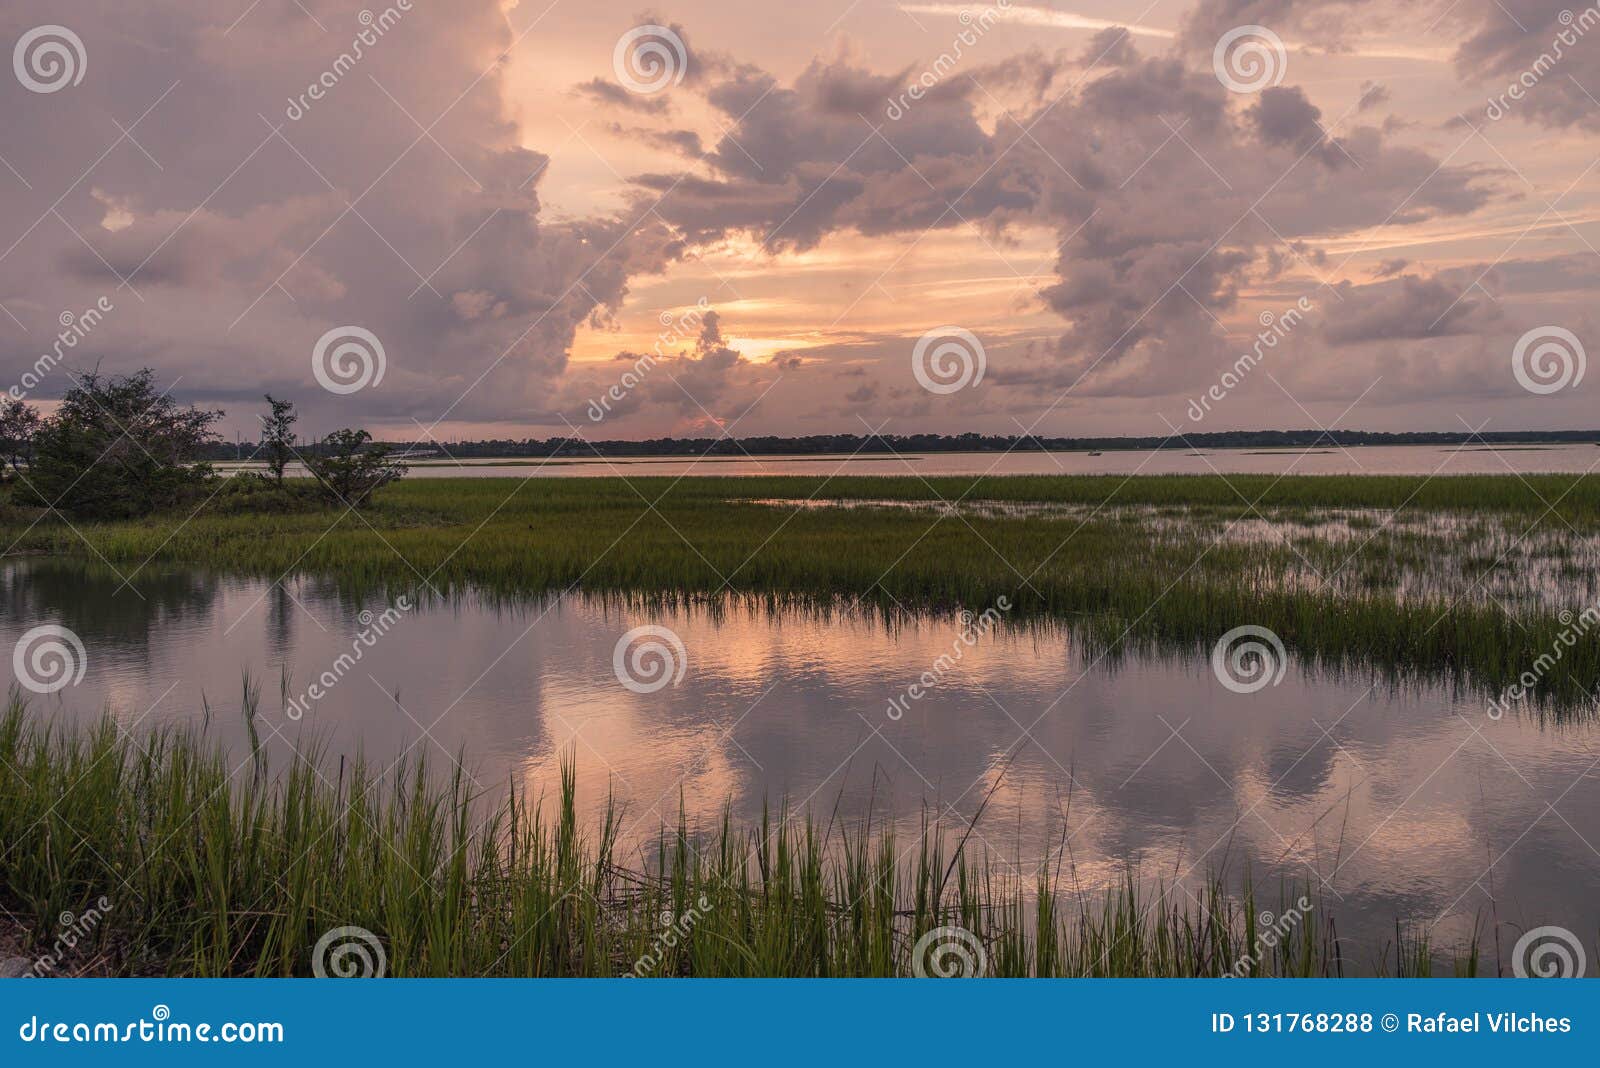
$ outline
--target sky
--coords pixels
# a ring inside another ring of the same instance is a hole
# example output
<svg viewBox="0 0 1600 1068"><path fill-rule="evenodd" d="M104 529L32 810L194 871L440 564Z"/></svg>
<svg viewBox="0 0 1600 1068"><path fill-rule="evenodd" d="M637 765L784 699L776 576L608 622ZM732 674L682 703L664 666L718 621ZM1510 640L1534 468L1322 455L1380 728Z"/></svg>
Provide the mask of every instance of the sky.
<svg viewBox="0 0 1600 1068"><path fill-rule="evenodd" d="M0 72L0 386L46 410L87 369L119 374L147 366L178 399L225 410L224 434L253 438L264 392L296 401L306 434L359 425L390 439L940 433L1145 436L1257 428L1489 430L1595 428L1600 371L1586 374L1587 347L1600 348L1600 9L1549 0L1183 0L979 2L688 0L651 7L578 0L10 0L0 15L12 69Z"/></svg>

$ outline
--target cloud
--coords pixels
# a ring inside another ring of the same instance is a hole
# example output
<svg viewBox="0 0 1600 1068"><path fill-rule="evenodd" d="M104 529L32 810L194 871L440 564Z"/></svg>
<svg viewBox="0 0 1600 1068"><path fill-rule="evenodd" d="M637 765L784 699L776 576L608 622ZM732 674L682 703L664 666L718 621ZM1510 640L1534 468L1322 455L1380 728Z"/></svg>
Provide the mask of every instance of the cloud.
<svg viewBox="0 0 1600 1068"><path fill-rule="evenodd" d="M1440 161L1422 150L1393 144L1376 128L1356 125L1335 141L1321 126L1321 113L1298 88L1271 89L1240 109L1209 69L1197 70L1176 57L1122 56L1121 64L1047 104L1001 116L990 130L978 122L983 89L950 77L890 123L857 112L894 82L839 64L812 63L790 88L770 84L761 103L738 118L709 159L715 178L642 176L641 184L663 196L656 211L698 241L748 232L771 251L813 248L832 233L895 234L911 240L925 230L981 225L997 235L1012 225L1047 226L1059 234L1058 280L1040 290L1039 299L1069 324L1055 343L1032 349L1043 369L999 371L996 382L1069 385L1092 373L1100 379L1083 387L1142 393L1182 378L1225 346L1215 318L1233 308L1255 272L1281 269L1281 256L1315 257L1315 236L1334 230L1381 224L1397 213L1409 221L1471 213L1490 196L1476 172ZM740 90L723 110L741 107L750 93ZM725 90L713 81L708 96L714 103Z"/></svg>
<svg viewBox="0 0 1600 1068"><path fill-rule="evenodd" d="M665 96L649 96L631 92L619 84L597 76L574 87L575 93L600 104L651 115L660 115L670 110L670 99Z"/></svg>
<svg viewBox="0 0 1600 1068"><path fill-rule="evenodd" d="M1600 39L1600 9L1566 0L1200 0L1186 21L1182 39L1193 49L1209 48L1230 27L1247 24L1265 25L1283 35L1318 41L1331 53L1399 54L1394 43L1415 37L1420 26L1427 36L1454 43L1438 52L1423 50L1422 57L1448 59L1459 81L1484 95L1468 110L1476 119L1510 117L1548 127L1600 127L1600 108L1594 104L1600 89ZM1362 110L1371 106L1363 95Z"/></svg>
<svg viewBox="0 0 1600 1068"><path fill-rule="evenodd" d="M301 399L309 429L361 422L417 432L413 420L562 428L625 364L568 361L576 337L615 326L631 295L715 248L752 246L774 272L854 235L880 239L884 264L916 263L927 234L952 233L1010 255L1019 233L1044 249L1017 270L1043 279L1020 312L1029 325L987 336L991 368L981 388L934 401L908 379L909 346L942 310L901 308L923 325L844 336L820 329L806 351L753 360L724 336L720 312L619 407L620 426L716 427L776 384L785 419L827 422L859 408L956 423L1047 409L1063 394L1148 399L1206 381L1238 352L1239 332L1265 298L1314 296L1318 324L1294 339L1308 391L1363 390L1366 372L1424 383L1431 373L1480 393L1530 312L1508 299L1555 302L1593 291L1580 258L1515 260L1424 274L1403 260L1347 262L1331 248L1373 231L1470 218L1509 197L1505 176L1434 150L1420 134L1369 114L1389 97L1367 82L1352 114L1331 118L1295 79L1251 96L1228 91L1210 67L1216 34L1248 22L1280 27L1287 40L1369 52L1384 34L1415 36L1416 13L1377 1L1203 0L1176 31L1156 31L1012 5L1007 22L1086 31L1052 53L986 36L951 63L874 64L848 48L793 63L703 49L674 22L689 57L683 83L658 97L626 93L608 70L563 73L546 98L514 99L508 54L536 14L490 0L410 7L345 63L362 26L354 2L262 3L242 16L191 0L141 6L95 0L74 17L91 59L84 82L67 93L34 94L8 82L6 156L27 186L0 167L0 301L25 327L0 334L0 373L13 380L49 346L57 316L109 294L117 308L75 357L117 371L152 362L183 396L246 402L266 389ZM634 155L615 162L627 178L620 208L549 209L550 173L583 152L521 114L577 95ZM370 328L386 346L382 386L339 398L317 388L310 364L316 339L345 324ZM1467 0L1439 24L1462 40L1456 70L1502 79L1526 49L1488 23L1486 0ZM22 0L0 15L8 39L63 16L41 0ZM1561 92L1520 111L1531 121L1587 123ZM1544 3L1510 5L1545 27ZM1559 70L1586 77L1575 50Z"/></svg>
<svg viewBox="0 0 1600 1068"><path fill-rule="evenodd" d="M626 215L547 222L538 193L548 159L523 145L505 111L500 58L513 41L511 27L495 2L377 8L369 24L351 3L261 4L244 13L193 0L160 4L84 3L70 13L89 58L82 84L50 95L25 92L8 77L6 155L29 183L0 197L0 303L36 312L0 340L0 374L13 381L48 345L57 311L85 307L107 294L117 309L73 358L115 372L151 361L182 396L254 396L268 388L300 399L308 428L374 421L409 426L412 419L521 419L548 406L547 382L562 373L576 329L619 308L631 278L662 269L681 247L657 220ZM317 338L343 324L370 328L384 344L388 369L381 385L349 397L329 396L315 384L310 359ZM51 5L25 0L0 17L8 42L29 26L67 17ZM69 383L63 374L40 385L37 397L57 396Z"/></svg>
<svg viewBox="0 0 1600 1068"><path fill-rule="evenodd" d="M1492 332L1502 320L1502 313L1490 298L1464 295L1472 280L1464 271L1448 277L1405 275L1375 284L1358 286L1347 282L1335 287L1339 304L1328 308L1321 334L1335 347L1366 342L1449 337Z"/></svg>
<svg viewBox="0 0 1600 1068"><path fill-rule="evenodd" d="M1492 0L1475 0L1466 7L1477 26L1456 52L1455 64L1459 77L1484 89L1486 96L1506 114L1544 126L1559 128L1576 125L1600 130L1600 111L1593 94L1600 91L1600 11L1593 6L1555 0L1504 0L1504 9ZM1498 118L1489 104L1484 105L1484 112Z"/></svg>

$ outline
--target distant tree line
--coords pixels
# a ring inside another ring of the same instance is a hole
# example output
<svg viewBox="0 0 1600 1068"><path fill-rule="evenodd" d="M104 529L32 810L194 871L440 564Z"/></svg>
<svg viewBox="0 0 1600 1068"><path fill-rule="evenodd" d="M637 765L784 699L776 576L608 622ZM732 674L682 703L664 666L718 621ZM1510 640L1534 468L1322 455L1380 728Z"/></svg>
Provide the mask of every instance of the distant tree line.
<svg viewBox="0 0 1600 1068"><path fill-rule="evenodd" d="M1465 432L1386 432L1307 429L1189 433L1181 437L1159 436L1048 437L967 433L958 435L924 434L867 436L847 434L796 437L764 436L737 438L668 438L590 441L569 437L451 441L388 441L391 450L434 454L459 459L486 458L579 458L641 456L706 456L854 454L913 454L963 452L1138 450L1189 450L1197 448L1296 448L1413 445L1453 446L1479 442L1494 444L1585 443L1600 441L1600 430ZM256 446L215 443L206 448L207 459L232 460L250 455ZM309 442L298 447L304 454L315 455L328 446Z"/></svg>

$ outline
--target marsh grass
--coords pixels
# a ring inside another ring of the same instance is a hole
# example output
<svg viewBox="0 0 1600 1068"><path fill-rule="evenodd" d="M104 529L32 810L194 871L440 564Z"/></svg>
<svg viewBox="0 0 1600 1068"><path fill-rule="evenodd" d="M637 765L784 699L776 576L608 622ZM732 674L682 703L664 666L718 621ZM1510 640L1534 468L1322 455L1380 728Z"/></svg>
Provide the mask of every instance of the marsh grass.
<svg viewBox="0 0 1600 1068"><path fill-rule="evenodd" d="M1486 697L1501 693L1572 634L1571 619L1600 598L1600 475L1418 477L1116 476L951 478L865 477L418 479L390 486L366 512L184 513L132 522L68 526L49 516L0 507L0 535L9 552L47 552L108 561L122 571L144 573L160 565L200 566L269 577L299 574L325 577L354 592L403 591L415 599L466 590L514 597L580 588L591 593L706 599L733 593L790 602L867 604L888 611L981 609L1006 595L1018 620L1034 616L1061 620L1106 649L1147 646L1205 653L1221 633L1242 623L1268 627L1306 664L1373 673L1393 681L1449 679ZM1529 706L1560 716L1592 713L1600 683L1600 629L1574 640L1532 680ZM911 508L787 508L755 502L757 500L955 501L1075 506L1075 515L937 515ZM1240 540L1233 533L1264 516L1297 534Z"/></svg>
<svg viewBox="0 0 1600 1068"><path fill-rule="evenodd" d="M1231 896L1218 876L1192 896L1134 880L1103 896L1078 895L1065 857L1022 884L935 826L908 843L891 833L771 812L751 826L663 827L652 848L631 866L618 856L615 809L591 829L578 825L574 770L566 764L554 797L539 799L514 790L492 803L418 762L377 773L363 760L329 766L317 746L302 748L283 769L269 769L260 751L230 760L204 727L158 729L134 738L111 721L74 731L43 724L14 697L0 721L0 902L42 944L60 916L105 897L112 907L60 974L267 976L309 975L316 940L334 927L359 926L379 935L394 976L891 976L912 974L917 938L945 925L976 932L987 960L985 974L1000 976L1161 976L1479 973L1477 942L1445 955L1398 924L1394 941L1382 946L1346 947L1318 901L1304 921L1268 940L1263 907L1283 915L1299 892L1283 885L1274 899L1248 884Z"/></svg>

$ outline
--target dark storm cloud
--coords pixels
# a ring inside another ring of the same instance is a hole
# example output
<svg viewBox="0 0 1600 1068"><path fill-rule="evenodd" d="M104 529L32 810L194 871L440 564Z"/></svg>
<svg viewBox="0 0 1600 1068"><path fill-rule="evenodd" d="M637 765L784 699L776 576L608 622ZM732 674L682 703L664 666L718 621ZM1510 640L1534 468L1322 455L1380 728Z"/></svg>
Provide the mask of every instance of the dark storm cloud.
<svg viewBox="0 0 1600 1068"><path fill-rule="evenodd" d="M1338 304L1328 308L1321 333L1335 347L1367 342L1450 337L1495 331L1503 313L1487 295L1462 296L1472 283L1473 275L1454 271L1449 277L1407 275L1383 282L1359 286L1345 282L1336 287Z"/></svg>
<svg viewBox="0 0 1600 1068"><path fill-rule="evenodd" d="M672 23L690 56L682 85L657 98L626 93L608 74L559 89L596 102L622 138L673 154L632 179L627 205L613 214L552 220L538 194L551 160L523 144L505 101L504 57L532 16L488 0L411 8L348 65L360 3L338 0L265 0L243 15L191 0L132 5L101 0L74 15L92 60L82 86L42 95L0 78L1 151L28 184L0 169L0 299L27 327L0 335L0 371L13 378L45 349L58 314L110 294L117 308L81 355L117 371L152 362L188 396L234 398L269 389L303 400L311 423L453 419L558 425L619 373L610 365L567 366L577 330L611 322L637 279L662 272L696 246L748 237L776 258L844 233L891 237L909 251L928 230L966 230L1001 248L1014 227L1053 233L1052 280L1035 295L1062 323L1051 339L995 344L985 389L949 402L947 412L1042 409L1065 387L1141 398L1205 378L1237 348L1220 324L1256 286L1297 284L1327 268L1326 240L1359 229L1471 215L1496 195L1496 177L1395 139L1394 126L1366 124L1382 90L1366 86L1356 116L1326 117L1294 81L1249 97L1228 92L1211 71L1210 45L1226 28L1257 22L1337 50L1362 26L1404 23L1397 5L1240 0L1199 4L1174 51L1146 56L1123 30L1106 30L1072 52L976 55L947 70L916 65L880 72L853 58L816 59L782 81L751 59L698 49L689 29ZM1471 285L1476 274L1409 275L1402 261L1371 284L1315 294L1320 324L1302 342L1344 360L1313 385L1331 389L1381 363L1408 382L1450 365L1436 343L1481 331L1516 332ZM617 414L654 407L693 421L732 415L797 363L747 360L712 313L703 335L627 396ZM829 402L925 414L931 398L905 385L906 338L875 337L853 356L893 364L894 376L863 381L825 353L804 357ZM324 394L311 375L311 347L328 329L360 324L383 339L389 365L382 385L345 398ZM1467 0L1443 25L1466 28L1460 69L1502 75L1521 48L1481 18L1481 0ZM1505 292L1580 284L1583 267L1508 262L1484 278ZM22 0L0 14L5 39L66 16L41 0ZM1524 114L1557 122L1560 98Z"/></svg>
<svg viewBox="0 0 1600 1068"><path fill-rule="evenodd" d="M0 14L0 36L9 42L34 25L70 18L89 58L82 84L51 94L29 92L12 77L4 78L5 154L29 183L8 186L0 205L0 303L32 312L21 330L0 335L0 373L12 380L47 347L57 314L108 296L116 307L72 359L119 372L149 361L186 396L213 397L271 389L301 400L311 426L347 421L521 418L548 406L548 381L562 372L576 328L617 308L632 276L661 269L681 247L657 220L632 214L551 224L543 220L538 190L548 158L521 146L504 112L499 60L514 33L495 3L367 5L341 0L262 2L245 13L192 0L59 6L27 0ZM328 395L312 375L312 348L323 333L346 324L369 328L384 345L387 367L382 384L347 397ZM63 375L44 381L35 396L60 395Z"/></svg>

